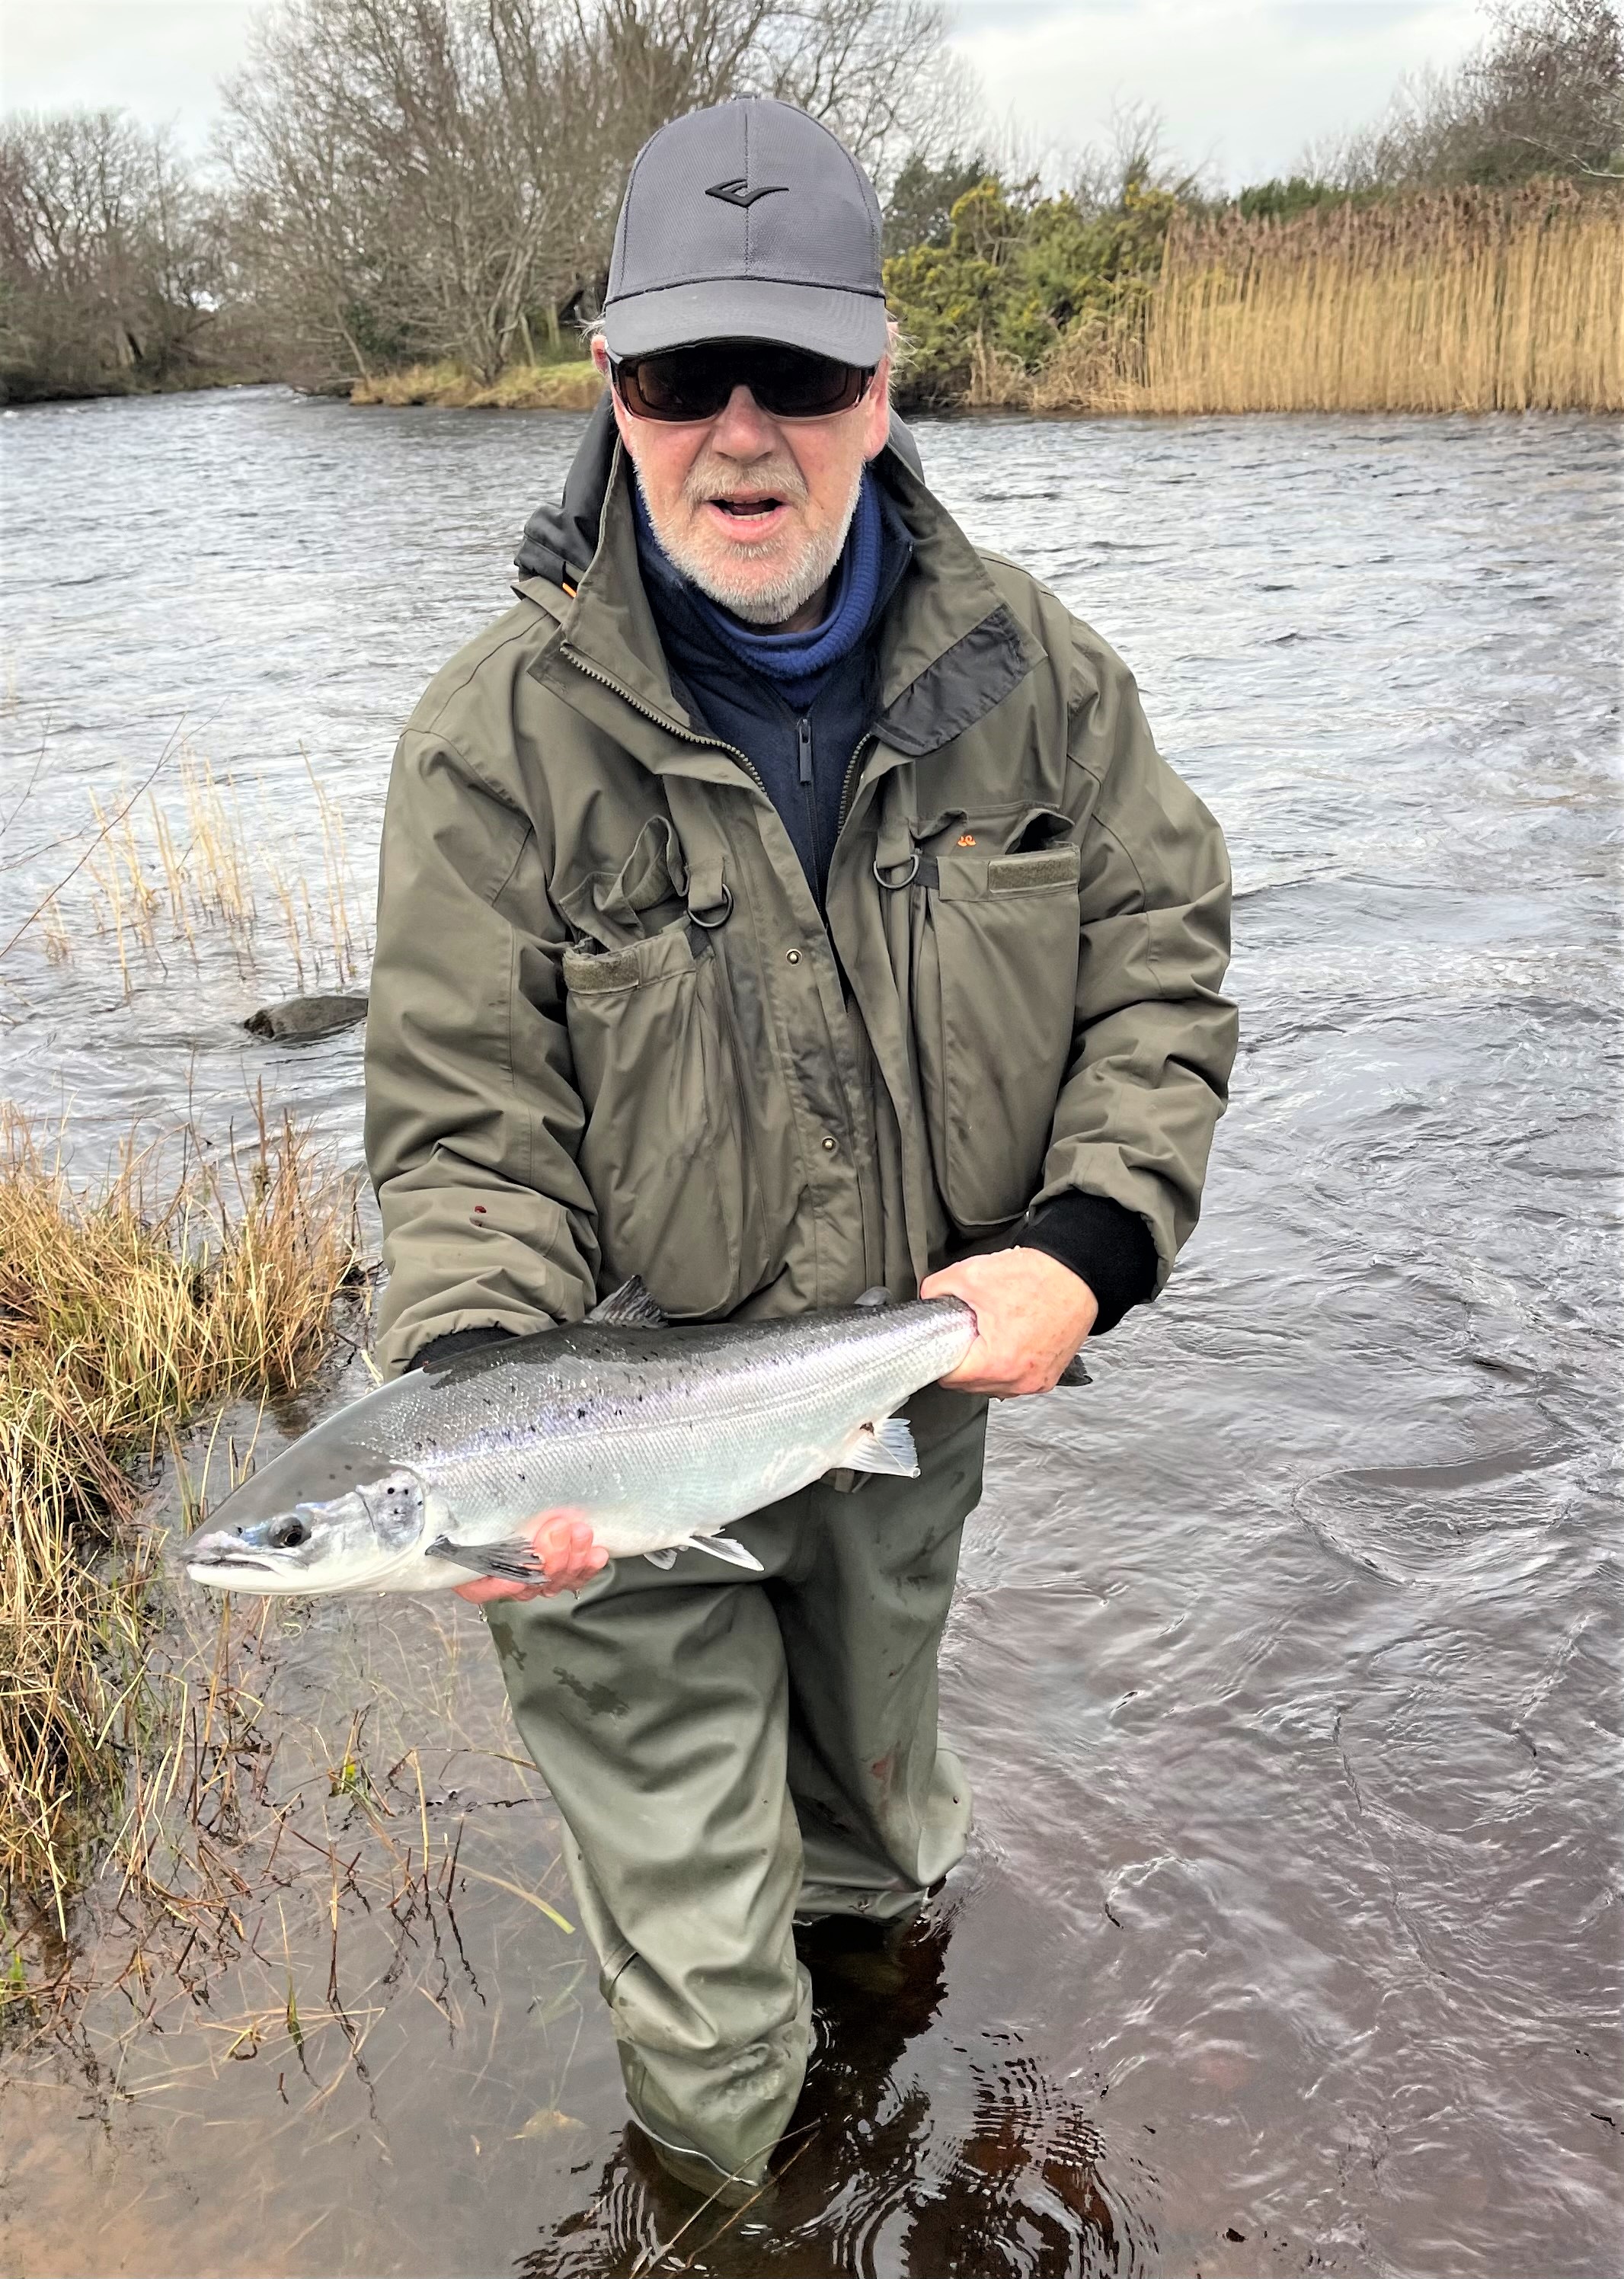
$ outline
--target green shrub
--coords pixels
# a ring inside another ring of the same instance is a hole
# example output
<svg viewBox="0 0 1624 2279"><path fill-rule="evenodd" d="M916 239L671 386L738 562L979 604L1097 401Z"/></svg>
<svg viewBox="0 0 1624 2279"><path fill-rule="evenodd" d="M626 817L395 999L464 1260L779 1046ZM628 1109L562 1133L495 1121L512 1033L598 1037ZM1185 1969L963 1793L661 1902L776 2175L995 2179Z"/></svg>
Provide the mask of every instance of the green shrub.
<svg viewBox="0 0 1624 2279"><path fill-rule="evenodd" d="M1071 195L1040 197L1033 182L1008 186L989 174L954 202L946 244L917 244L885 263L886 295L904 334L907 358L897 392L903 404L942 404L963 399L978 359L1035 373L1073 326L1116 323L1142 303L1160 272L1166 234L1180 203L1174 193L1130 178L1110 207L1089 214Z"/></svg>

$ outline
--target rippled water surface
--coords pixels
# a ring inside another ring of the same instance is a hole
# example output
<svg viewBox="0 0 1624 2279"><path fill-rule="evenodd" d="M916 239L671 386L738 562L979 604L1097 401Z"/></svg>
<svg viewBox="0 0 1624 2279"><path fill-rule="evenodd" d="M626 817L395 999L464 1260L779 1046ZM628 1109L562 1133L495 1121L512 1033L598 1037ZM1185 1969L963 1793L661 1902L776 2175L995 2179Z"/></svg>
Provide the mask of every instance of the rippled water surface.
<svg viewBox="0 0 1624 2279"><path fill-rule="evenodd" d="M1000 1410L945 1658L944 1722L977 1781L971 1855L901 1951L821 1965L822 2025L798 2159L771 2200L691 2229L621 2144L617 2067L584 1953L525 1894L568 1907L547 1799L520 1763L477 1616L461 1607L326 1608L235 1646L280 1749L263 1784L267 1810L299 1794L326 1831L246 1857L240 1959L180 1998L137 1975L13 2048L0 2108L0 2267L17 2272L713 2274L1530 2274L1606 2279L1621 2268L1617 1514L1619 982L1615 954L1618 430L1595 420L1245 419L1136 424L938 423L920 430L930 477L973 534L1030 564L1130 657L1163 747L1220 815L1234 850L1244 1046L1201 1228L1166 1300L1100 1345L1093 1390ZM260 391L11 413L0 425L7 624L0 942L86 848L91 792L112 812L168 749L152 794L173 801L184 738L233 784L253 856L323 875L310 766L340 809L356 878L369 870L394 732L428 674L502 602L506 553L528 506L559 485L582 423L571 416L364 411ZM133 1116L224 1132L259 1079L359 1158L356 1035L293 1051L254 1042L235 1024L295 978L265 887L257 938L118 943L88 871L63 888L65 945L32 927L0 964L4 1087L92 1169ZM364 1708L393 1841L450 1862L456 1921L366 1898L358 1804L322 1778ZM107 1950L116 1878L69 1920ZM310 2023L289 2035L284 1980Z"/></svg>

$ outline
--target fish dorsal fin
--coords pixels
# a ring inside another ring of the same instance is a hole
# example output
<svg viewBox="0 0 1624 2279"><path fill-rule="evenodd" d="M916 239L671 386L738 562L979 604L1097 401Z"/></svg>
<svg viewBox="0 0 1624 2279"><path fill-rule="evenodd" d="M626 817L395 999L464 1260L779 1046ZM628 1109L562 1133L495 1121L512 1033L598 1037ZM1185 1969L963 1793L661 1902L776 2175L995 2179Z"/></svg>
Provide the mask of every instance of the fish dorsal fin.
<svg viewBox="0 0 1624 2279"><path fill-rule="evenodd" d="M640 1277L633 1275L592 1309L585 1317L588 1322L602 1325L624 1327L658 1328L668 1326L668 1317L652 1298Z"/></svg>
<svg viewBox="0 0 1624 2279"><path fill-rule="evenodd" d="M1079 1353L1065 1366L1056 1382L1058 1387L1073 1388L1091 1385L1094 1382Z"/></svg>
<svg viewBox="0 0 1624 2279"><path fill-rule="evenodd" d="M861 1427L840 1452L841 1466L857 1472L874 1472L909 1477L919 1477L918 1458L909 1426L905 1419L895 1415Z"/></svg>
<svg viewBox="0 0 1624 2279"><path fill-rule="evenodd" d="M893 1303L890 1292L884 1285L874 1285L863 1291L854 1302L858 1307L877 1309L887 1307Z"/></svg>

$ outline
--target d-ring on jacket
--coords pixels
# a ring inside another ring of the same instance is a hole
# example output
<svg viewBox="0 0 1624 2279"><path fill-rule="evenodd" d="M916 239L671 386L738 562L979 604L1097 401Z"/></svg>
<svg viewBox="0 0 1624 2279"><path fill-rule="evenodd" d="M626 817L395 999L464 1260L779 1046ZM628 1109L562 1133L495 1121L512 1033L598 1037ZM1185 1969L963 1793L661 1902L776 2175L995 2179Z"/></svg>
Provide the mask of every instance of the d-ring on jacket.
<svg viewBox="0 0 1624 2279"><path fill-rule="evenodd" d="M1074 1191L1149 1232L1161 1286L1192 1225L1235 1046L1235 1014L1223 995L1230 882L1218 825L1155 750L1122 661L1027 572L974 549L923 483L900 428L876 464L915 550L879 630L876 716L851 759L822 917L787 831L747 761L690 717L673 686L640 576L629 467L601 411L509 612L435 677L401 740L387 802L367 1046L367 1148L386 1233L378 1350L392 1372L448 1332L525 1332L583 1316L599 1293L634 1272L678 1318L783 1316L847 1302L876 1283L903 1297L950 1257L1008 1239L1033 1206ZM911 1407L924 1476L841 1497L824 1486L742 1527L767 1581L618 1566L576 1600L533 1601L491 1612L521 1728L570 1824L577 1896L601 1958L635 2111L662 2142L747 2180L789 2117L806 2056L806 1995L789 1937L794 1910L899 1915L958 1856L969 1815L962 1772L935 1740L935 1645L951 1592L960 1524L979 1492L983 1404L932 1391Z"/></svg>

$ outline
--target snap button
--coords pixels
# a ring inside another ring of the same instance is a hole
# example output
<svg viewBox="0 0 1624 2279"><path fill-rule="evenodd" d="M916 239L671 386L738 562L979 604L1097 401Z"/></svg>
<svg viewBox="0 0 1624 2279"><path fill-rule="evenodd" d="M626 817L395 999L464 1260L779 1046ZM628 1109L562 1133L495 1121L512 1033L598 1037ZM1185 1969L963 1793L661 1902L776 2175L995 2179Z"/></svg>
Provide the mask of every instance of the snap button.
<svg viewBox="0 0 1624 2279"><path fill-rule="evenodd" d="M798 948L791 948L786 953L786 961L792 964L795 964L801 962L801 953Z"/></svg>
<svg viewBox="0 0 1624 2279"><path fill-rule="evenodd" d="M838 1147L838 1141L834 1136L825 1134L821 1143L823 1150L828 1153L834 1153Z"/></svg>

